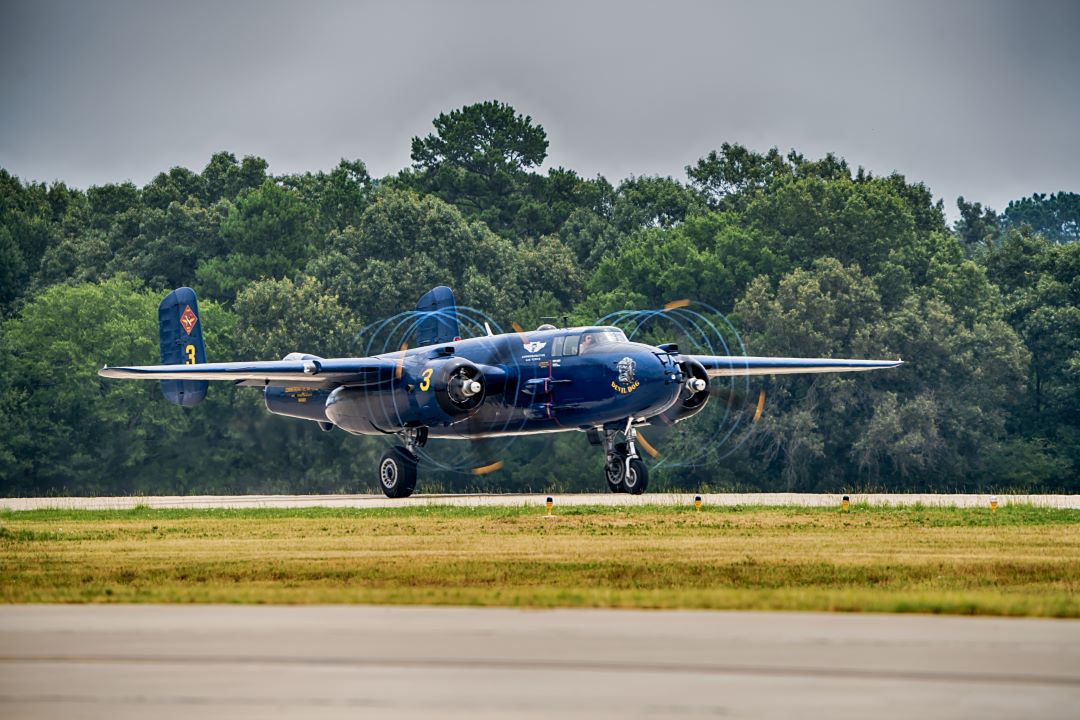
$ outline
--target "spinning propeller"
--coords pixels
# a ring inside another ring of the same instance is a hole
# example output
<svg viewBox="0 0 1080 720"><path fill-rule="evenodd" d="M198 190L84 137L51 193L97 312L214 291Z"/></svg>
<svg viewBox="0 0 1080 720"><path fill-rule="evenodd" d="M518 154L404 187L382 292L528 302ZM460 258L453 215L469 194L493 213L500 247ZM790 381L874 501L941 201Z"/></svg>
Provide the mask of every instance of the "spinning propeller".
<svg viewBox="0 0 1080 720"><path fill-rule="evenodd" d="M471 420L468 414L482 403L486 395L485 379L473 364L463 359L445 378L431 377L433 389L443 393L448 409L466 414L466 418L454 425L463 440L414 445L413 452L424 464L441 471L478 477L494 473L503 467L503 459L518 436L467 438L471 433ZM410 349L417 347L426 322L443 319L456 323L462 337L480 338L498 335L504 332L497 322L484 312L467 306L456 306L450 310L406 311L364 327L355 338L353 347L366 356L378 355L397 351L401 353L395 368L395 380L414 376L427 359L431 349L410 354ZM381 404L385 413L393 413L393 408L408 403L407 394L414 391L414 386L395 383L391 391L382 396ZM499 431L510 432L519 429L524 421L508 417ZM397 436L387 435L391 444L396 444ZM515 331L524 332L516 324Z"/></svg>
<svg viewBox="0 0 1080 720"><path fill-rule="evenodd" d="M677 345L677 360L688 377L676 405L653 419L645 432L637 431L637 446L650 460L650 467L693 467L727 457L746 441L763 414L765 402L765 389L751 387L751 378L744 376L709 378L704 369L688 356L695 355L747 355L741 337L727 318L714 307L681 298L668 303L662 309L617 311L598 320L596 324L619 326L631 340L654 345ZM697 416L693 422L681 422L691 416Z"/></svg>

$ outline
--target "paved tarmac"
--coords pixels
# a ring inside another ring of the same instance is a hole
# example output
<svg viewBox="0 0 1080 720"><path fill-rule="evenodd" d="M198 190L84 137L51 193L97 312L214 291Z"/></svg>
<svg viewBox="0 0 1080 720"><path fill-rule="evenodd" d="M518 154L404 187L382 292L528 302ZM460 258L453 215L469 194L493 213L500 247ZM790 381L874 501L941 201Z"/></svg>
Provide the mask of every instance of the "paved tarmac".
<svg viewBox="0 0 1080 720"><path fill-rule="evenodd" d="M275 508L330 507L375 508L433 505L478 506L543 506L547 494L419 494L403 499L389 499L382 495L338 495L157 496L9 498L0 498L0 509L21 510L52 508L75 509L122 509L144 506L155 508ZM760 505L785 506L839 506L842 494L776 493L718 493L702 495L703 503L712 506ZM850 494L850 502L874 505L912 505L968 507L989 507L993 495L985 494ZM635 495L602 493L598 494L554 494L555 505L595 505L616 506L649 505L692 505L695 495L683 493L650 493ZM1015 502L1047 507L1080 509L1080 495L1002 495L997 497L1000 508Z"/></svg>
<svg viewBox="0 0 1080 720"><path fill-rule="evenodd" d="M515 609L345 606L265 607L239 606L0 606L0 718L213 718L321 717L616 718L1075 718L1080 704L1080 621L871 615L590 610L520 611Z"/></svg>

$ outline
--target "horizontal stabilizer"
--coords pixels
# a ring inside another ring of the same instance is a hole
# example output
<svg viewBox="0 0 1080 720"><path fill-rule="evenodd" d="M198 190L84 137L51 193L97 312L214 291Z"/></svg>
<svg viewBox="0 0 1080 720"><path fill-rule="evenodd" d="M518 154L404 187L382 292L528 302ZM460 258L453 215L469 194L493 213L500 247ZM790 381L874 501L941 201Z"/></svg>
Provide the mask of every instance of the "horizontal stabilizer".
<svg viewBox="0 0 1080 720"><path fill-rule="evenodd" d="M151 366L105 367L98 371L99 376L112 378L141 379L256 381L264 386L297 382L312 383L331 383L341 385L368 385L391 379L397 365L396 361L371 358L346 358L242 362L207 363L194 365L163 365Z"/></svg>

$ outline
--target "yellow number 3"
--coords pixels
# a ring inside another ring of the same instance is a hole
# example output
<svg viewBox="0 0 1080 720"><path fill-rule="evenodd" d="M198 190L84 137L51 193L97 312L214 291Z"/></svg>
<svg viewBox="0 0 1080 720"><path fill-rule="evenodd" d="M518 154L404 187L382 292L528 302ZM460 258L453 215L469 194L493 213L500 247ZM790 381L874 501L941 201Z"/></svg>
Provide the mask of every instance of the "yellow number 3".
<svg viewBox="0 0 1080 720"><path fill-rule="evenodd" d="M185 346L184 350L187 357L185 364L192 365L196 364L196 349L193 344L189 344Z"/></svg>
<svg viewBox="0 0 1080 720"><path fill-rule="evenodd" d="M428 368L423 371L422 376L422 380L418 387L422 391L427 391L430 386L430 379L434 369Z"/></svg>

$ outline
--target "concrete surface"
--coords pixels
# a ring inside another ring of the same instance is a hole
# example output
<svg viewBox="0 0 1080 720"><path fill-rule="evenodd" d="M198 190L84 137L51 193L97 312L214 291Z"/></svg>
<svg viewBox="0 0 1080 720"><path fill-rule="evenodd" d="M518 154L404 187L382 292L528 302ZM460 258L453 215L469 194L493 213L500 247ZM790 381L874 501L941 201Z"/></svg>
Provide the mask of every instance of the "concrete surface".
<svg viewBox="0 0 1080 720"><path fill-rule="evenodd" d="M568 718L1075 718L1080 704L1080 621L915 616L583 610L523 611L513 609L343 606L269 607L230 606L0 606L0 718L368 717Z"/></svg>
<svg viewBox="0 0 1080 720"><path fill-rule="evenodd" d="M23 510L50 508L81 509L124 509L141 505L156 508L273 508L328 507L381 508L423 505L494 506L543 506L546 494L420 494L404 499L389 499L381 495L355 495L285 495L85 497L0 498L0 509ZM760 505L839 506L842 494L776 493L724 493L701 495L705 504L715 506ZM913 505L919 503L929 506L988 507L992 496L988 494L850 494L850 502L877 505ZM695 495L682 493L647 493L639 496L603 493L599 494L554 494L555 505L692 505ZM1080 495L998 495L999 508L1016 502L1048 507L1080 509Z"/></svg>

